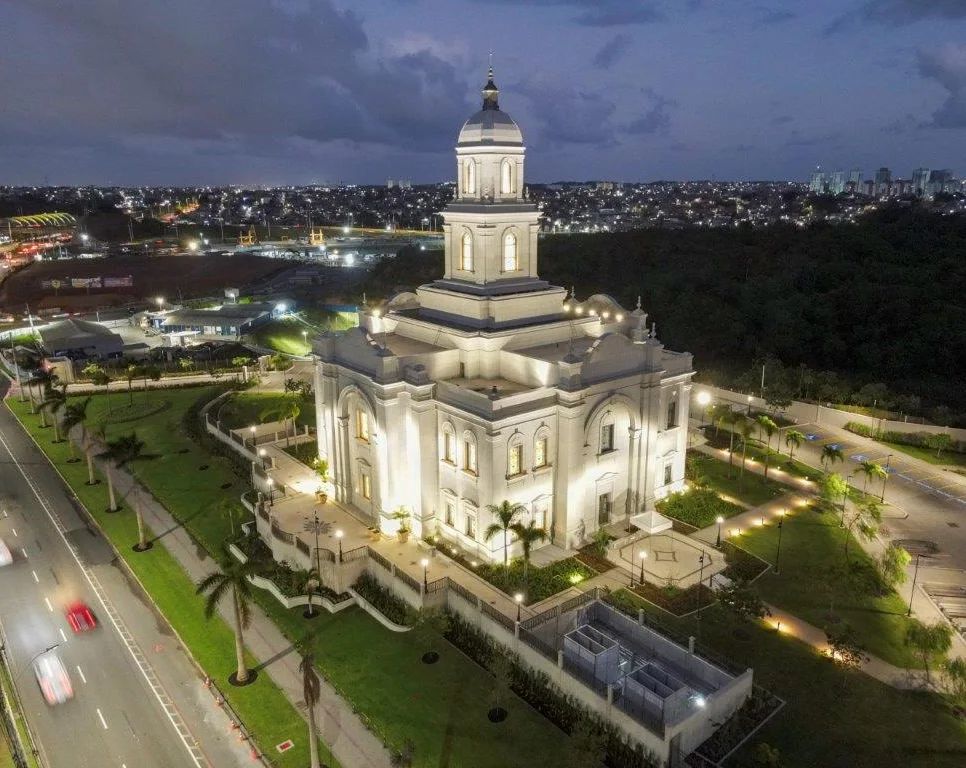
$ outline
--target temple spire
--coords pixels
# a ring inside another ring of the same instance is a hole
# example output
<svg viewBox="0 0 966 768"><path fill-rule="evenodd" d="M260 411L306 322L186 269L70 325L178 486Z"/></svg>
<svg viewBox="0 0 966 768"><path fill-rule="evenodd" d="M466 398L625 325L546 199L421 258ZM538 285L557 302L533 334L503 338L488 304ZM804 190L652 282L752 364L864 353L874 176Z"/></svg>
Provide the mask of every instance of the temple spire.
<svg viewBox="0 0 966 768"><path fill-rule="evenodd" d="M483 104L482 108L485 110L499 110L498 99L498 89L494 82L494 74L492 64L492 51L490 51L489 58L488 79L482 91L483 99Z"/></svg>

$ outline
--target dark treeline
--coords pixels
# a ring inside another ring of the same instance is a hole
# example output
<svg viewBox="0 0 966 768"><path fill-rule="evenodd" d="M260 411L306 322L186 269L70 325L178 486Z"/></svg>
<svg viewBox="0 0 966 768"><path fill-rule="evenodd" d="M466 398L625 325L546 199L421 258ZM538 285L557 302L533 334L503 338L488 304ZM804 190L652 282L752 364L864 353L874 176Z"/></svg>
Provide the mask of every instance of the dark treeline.
<svg viewBox="0 0 966 768"><path fill-rule="evenodd" d="M886 384L893 392L921 397L925 407L942 403L962 412L966 403L966 218L936 215L914 208L890 208L871 214L855 225L817 225L802 229L795 226L762 228L658 230L546 237L540 244L540 275L555 284L576 288L578 300L597 292L610 293L626 307L633 307L639 294L665 345L694 353L696 369L732 381L757 359L773 356L789 367L805 365L816 371L835 371L852 380L855 390L871 382ZM441 255L416 252L382 264L373 276L373 289L410 285L441 274Z"/></svg>

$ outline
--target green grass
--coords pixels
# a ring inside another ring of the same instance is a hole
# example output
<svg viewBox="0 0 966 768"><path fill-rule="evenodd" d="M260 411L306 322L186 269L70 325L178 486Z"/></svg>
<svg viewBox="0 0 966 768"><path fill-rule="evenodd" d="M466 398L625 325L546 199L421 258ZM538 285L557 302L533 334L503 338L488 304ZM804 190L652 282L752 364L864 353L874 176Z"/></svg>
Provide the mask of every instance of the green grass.
<svg viewBox="0 0 966 768"><path fill-rule="evenodd" d="M318 458L318 446L316 442L312 441L292 445L283 449L287 453L294 458L307 466L311 467L314 460Z"/></svg>
<svg viewBox="0 0 966 768"><path fill-rule="evenodd" d="M882 444L913 457L938 466L950 466L966 468L966 454L953 452L948 450L944 451L940 457L937 457L935 450L929 448L883 441Z"/></svg>
<svg viewBox="0 0 966 768"><path fill-rule="evenodd" d="M278 407L283 403L287 395L279 392L260 392L248 391L238 393L220 408L216 406L211 415L220 419L223 427L229 429L235 429L262 423L261 415ZM300 427L308 426L315 427L316 421L314 398L309 400L299 399L298 403L300 411L295 423ZM268 416L269 420L274 420L275 416Z"/></svg>
<svg viewBox="0 0 966 768"><path fill-rule="evenodd" d="M495 564L477 563L474 567L473 562L458 554L453 557L461 562L464 566L509 596L519 593L524 596L523 605L532 605L597 575L595 571L574 557L554 562L543 567L529 566L527 578L524 577L524 566L522 558L511 559L508 568L499 563Z"/></svg>
<svg viewBox="0 0 966 768"><path fill-rule="evenodd" d="M759 624L740 622L718 605L700 613L700 626L693 617L677 619L643 601L638 606L684 636L695 635L729 660L754 668L755 682L784 699L787 705L726 763L730 767L751 766L754 747L762 741L780 749L782 768L877 768L900 765L906 768L958 768L966 763L966 722L956 719L944 700L935 694L896 690L857 671L846 671L808 645ZM739 626L744 632L744 640L734 635Z"/></svg>
<svg viewBox="0 0 966 768"><path fill-rule="evenodd" d="M866 650L897 666L916 666L916 661L902 642L907 624L905 602L896 592L883 595L876 594L877 580L873 572L871 559L854 540L850 546L851 572L857 585L850 587L846 579L838 578L830 588L826 575L845 568L844 544L847 533L839 526L838 516L827 512L817 512L810 507L799 509L785 518L782 534L780 576L769 570L756 583L764 599L820 628L826 625L831 602L836 615L853 627L859 640ZM748 528L735 541L747 550L769 562L774 562L778 540L777 525Z"/></svg>
<svg viewBox="0 0 966 768"><path fill-rule="evenodd" d="M7 403L28 429L112 542L194 656L210 676L217 681L231 704L273 762L282 768L306 765L308 761L308 750L305 740L306 726L292 705L267 674L261 674L255 683L242 689L227 685L227 677L234 669L233 633L221 618L206 621L203 611L203 599L195 594L195 585L167 549L159 545L144 553L134 553L130 546L138 540L135 517L128 508L114 514L106 514L107 491L105 482L93 487L86 485L86 466L84 462L71 464L66 462L70 455L67 445L50 443L49 430L39 429L37 417L29 415L29 407L8 398ZM273 753L272 745L293 737L296 747L281 755ZM181 394L193 400L197 396L198 389L185 392L166 392L165 397L173 400ZM179 478L166 476L159 467L152 476L177 485ZM174 495L183 502L189 498L182 490Z"/></svg>
<svg viewBox="0 0 966 768"><path fill-rule="evenodd" d="M294 355L307 355L311 348L310 341L315 332L312 328L295 319L281 319L271 321L260 327L250 335L256 344L284 353ZM303 335L303 330L308 332L308 342Z"/></svg>
<svg viewBox="0 0 966 768"><path fill-rule="evenodd" d="M781 484L770 479L766 480L753 472L746 466L743 479L741 475L741 456L739 451L734 454L734 466L729 468L729 462L701 454L695 453L689 458L695 477L703 478L703 484L720 494L740 501L752 507L767 503L783 495L788 489Z"/></svg>
<svg viewBox="0 0 966 768"><path fill-rule="evenodd" d="M15 727L19 736L19 741L27 747L25 756L28 768L38 768L38 762L30 749L31 741L21 712L15 709L14 718ZM0 768L11 768L15 765L12 753L12 746L6 739L6 731L0 725ZM0 665L0 683L8 701L14 701L11 678L5 665Z"/></svg>
<svg viewBox="0 0 966 768"><path fill-rule="evenodd" d="M321 673L354 707L379 736L397 750L408 737L415 743L414 767L469 766L476 768L509 768L564 764L570 739L515 695L509 696L508 719L496 725L487 720L493 678L430 628L422 627L407 633L390 633L357 607L305 622L299 609L289 611L267 597L260 601L291 640L307 637L314 648ZM423 654L431 649L440 653L440 660L431 666L420 661Z"/></svg>
<svg viewBox="0 0 966 768"><path fill-rule="evenodd" d="M743 507L724 500L713 490L706 488L692 488L684 492L672 494L657 503L657 510L662 514L681 521L700 529L713 524L719 516L729 518L744 511Z"/></svg>

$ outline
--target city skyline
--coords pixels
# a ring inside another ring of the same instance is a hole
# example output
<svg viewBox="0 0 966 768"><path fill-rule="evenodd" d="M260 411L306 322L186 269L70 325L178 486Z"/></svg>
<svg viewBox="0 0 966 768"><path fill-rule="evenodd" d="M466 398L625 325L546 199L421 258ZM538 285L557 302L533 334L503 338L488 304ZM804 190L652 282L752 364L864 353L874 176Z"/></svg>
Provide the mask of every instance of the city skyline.
<svg viewBox="0 0 966 768"><path fill-rule="evenodd" d="M545 182L572 179L783 179L807 181L811 170L892 167L903 178L915 168L956 168L966 128L966 45L956 42L966 22L966 5L954 2L915 3L904 0L821 2L791 10L787 3L739 3L727 8L699 0L683 4L539 0L511 3L367 0L349 7L326 0L277 3L249 0L239 6L181 4L161 10L92 0L68 20L47 0L33 0L0 11L0 87L8 97L7 119L0 131L0 149L7 158L4 184L237 184L380 183L391 177L432 183L451 176L452 126L478 98L491 45L502 104L527 127L525 142L538 153L529 178Z"/></svg>

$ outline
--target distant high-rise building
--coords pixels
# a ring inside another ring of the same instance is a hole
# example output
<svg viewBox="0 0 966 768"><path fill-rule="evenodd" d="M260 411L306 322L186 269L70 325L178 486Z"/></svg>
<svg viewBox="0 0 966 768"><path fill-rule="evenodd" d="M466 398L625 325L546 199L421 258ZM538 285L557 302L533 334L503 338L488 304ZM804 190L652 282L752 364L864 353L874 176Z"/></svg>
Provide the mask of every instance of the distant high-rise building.
<svg viewBox="0 0 966 768"><path fill-rule="evenodd" d="M941 170L934 170L930 172L928 183L926 186L926 195L933 196L942 192L953 190L954 180L952 171L948 169Z"/></svg>
<svg viewBox="0 0 966 768"><path fill-rule="evenodd" d="M913 170L911 179L912 189L913 193L919 196L924 196L929 194L928 186L929 186L931 174L930 169L922 167Z"/></svg>
<svg viewBox="0 0 966 768"><path fill-rule="evenodd" d="M850 191L855 192L861 192L862 178L862 170L858 168L852 168L849 173L849 180L848 182Z"/></svg>
<svg viewBox="0 0 966 768"><path fill-rule="evenodd" d="M825 192L825 187L826 181L825 174L818 168L810 175L809 188L810 192L821 194Z"/></svg>
<svg viewBox="0 0 966 768"><path fill-rule="evenodd" d="M828 186L828 190L831 194L836 195L842 194L845 190L846 186L846 175L844 171L835 171L831 176Z"/></svg>
<svg viewBox="0 0 966 768"><path fill-rule="evenodd" d="M875 174L875 194L880 195L889 195L889 189L892 178L892 171L887 167L880 167Z"/></svg>

